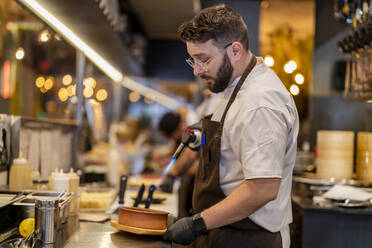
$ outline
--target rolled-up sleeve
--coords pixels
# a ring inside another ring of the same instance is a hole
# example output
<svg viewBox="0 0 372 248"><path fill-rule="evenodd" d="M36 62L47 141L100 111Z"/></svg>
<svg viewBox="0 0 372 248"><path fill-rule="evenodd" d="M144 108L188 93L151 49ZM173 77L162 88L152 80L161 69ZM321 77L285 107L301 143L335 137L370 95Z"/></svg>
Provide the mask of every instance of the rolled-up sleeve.
<svg viewBox="0 0 372 248"><path fill-rule="evenodd" d="M282 178L283 167L287 141L287 128L286 121L283 114L279 111L264 107L261 107L256 109L243 112L239 118L240 119L236 127L232 132L233 141L231 142L235 155L239 158L244 176L245 179L264 178Z"/></svg>

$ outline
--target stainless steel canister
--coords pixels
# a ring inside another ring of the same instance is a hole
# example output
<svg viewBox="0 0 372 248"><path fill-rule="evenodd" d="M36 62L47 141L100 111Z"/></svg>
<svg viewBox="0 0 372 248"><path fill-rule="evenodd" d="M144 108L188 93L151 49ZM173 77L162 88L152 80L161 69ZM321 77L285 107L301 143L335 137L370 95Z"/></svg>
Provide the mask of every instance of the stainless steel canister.
<svg viewBox="0 0 372 248"><path fill-rule="evenodd" d="M57 228L59 212L59 203L58 199L42 200L37 199L35 202L35 224L36 238L41 241L45 243L54 243L56 240Z"/></svg>

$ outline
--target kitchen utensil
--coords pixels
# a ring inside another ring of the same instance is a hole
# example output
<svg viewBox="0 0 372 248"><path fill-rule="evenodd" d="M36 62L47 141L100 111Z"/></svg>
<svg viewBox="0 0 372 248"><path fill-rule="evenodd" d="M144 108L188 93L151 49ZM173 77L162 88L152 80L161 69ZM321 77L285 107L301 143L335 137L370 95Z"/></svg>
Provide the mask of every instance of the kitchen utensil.
<svg viewBox="0 0 372 248"><path fill-rule="evenodd" d="M151 185L149 189L147 198L145 204L145 208L149 208L152 202L153 197L153 193L156 189L156 186L155 185Z"/></svg>
<svg viewBox="0 0 372 248"><path fill-rule="evenodd" d="M161 175L162 177L166 176L166 175L175 162L182 153L185 148L186 147L191 144L192 145L196 146L199 144L200 146L200 141L197 136L201 136L195 134L194 130L187 129L184 133L183 133L181 138L181 142L172 156L172 158L170 162L164 170Z"/></svg>
<svg viewBox="0 0 372 248"><path fill-rule="evenodd" d="M17 238L13 239L3 242L0 244L0 248L12 248L19 247L19 244L22 242L23 238Z"/></svg>
<svg viewBox="0 0 372 248"><path fill-rule="evenodd" d="M141 203L143 195L145 189L145 185L143 183L139 189L137 196L135 199L135 201L133 205L133 207L137 207L139 203Z"/></svg>
<svg viewBox="0 0 372 248"><path fill-rule="evenodd" d="M151 205L152 204L160 204L166 200L167 198L164 197L160 198L153 197ZM138 203L141 204L145 204L147 199L143 199ZM132 197L133 200L137 199L133 197Z"/></svg>
<svg viewBox="0 0 372 248"><path fill-rule="evenodd" d="M17 247L22 248L31 248L32 246L33 239L32 239L34 235L34 230L26 237L28 238L25 238L21 241Z"/></svg>
<svg viewBox="0 0 372 248"><path fill-rule="evenodd" d="M124 198L126 189L127 181L128 177L126 175L122 175L120 178L120 183L119 200L119 207L124 205Z"/></svg>
<svg viewBox="0 0 372 248"><path fill-rule="evenodd" d="M119 211L119 208L124 205L124 200L125 194L127 183L127 179L128 179L127 175L122 175L120 178L120 183L119 198L118 205L114 212L116 215Z"/></svg>
<svg viewBox="0 0 372 248"><path fill-rule="evenodd" d="M59 213L59 200L57 199L50 200L40 199L36 199L35 204L35 225L36 239L40 240L44 243L55 243L56 239L58 219Z"/></svg>

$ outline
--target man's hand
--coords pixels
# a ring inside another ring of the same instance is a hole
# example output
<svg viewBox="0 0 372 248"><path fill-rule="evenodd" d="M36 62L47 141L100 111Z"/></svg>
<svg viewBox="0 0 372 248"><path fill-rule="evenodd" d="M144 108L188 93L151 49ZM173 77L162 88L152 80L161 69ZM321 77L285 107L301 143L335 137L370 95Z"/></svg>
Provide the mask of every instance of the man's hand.
<svg viewBox="0 0 372 248"><path fill-rule="evenodd" d="M173 241L180 244L185 245L187 245L191 243L199 236L205 233L206 231L206 226L204 221L200 216L200 214L197 214L191 217L185 217L179 220L171 226L163 236L163 239L169 241Z"/></svg>
<svg viewBox="0 0 372 248"><path fill-rule="evenodd" d="M159 187L162 191L168 193L172 193L173 189L173 185L175 180L175 176L169 174L168 173L162 182Z"/></svg>

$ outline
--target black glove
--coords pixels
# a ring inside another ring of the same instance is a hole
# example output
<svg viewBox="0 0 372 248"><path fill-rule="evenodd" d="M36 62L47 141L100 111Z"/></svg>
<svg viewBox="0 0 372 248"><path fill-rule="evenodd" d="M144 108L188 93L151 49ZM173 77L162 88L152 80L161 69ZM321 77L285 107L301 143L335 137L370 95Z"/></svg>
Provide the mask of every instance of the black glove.
<svg viewBox="0 0 372 248"><path fill-rule="evenodd" d="M206 225L199 213L191 217L186 217L182 218L173 224L166 232L163 236L163 239L167 241L173 241L180 244L184 245L188 245L194 241L197 237L207 232Z"/></svg>
<svg viewBox="0 0 372 248"><path fill-rule="evenodd" d="M167 193L172 193L173 189L173 185L175 180L175 176L168 174L166 176L160 185L159 188L163 191Z"/></svg>

